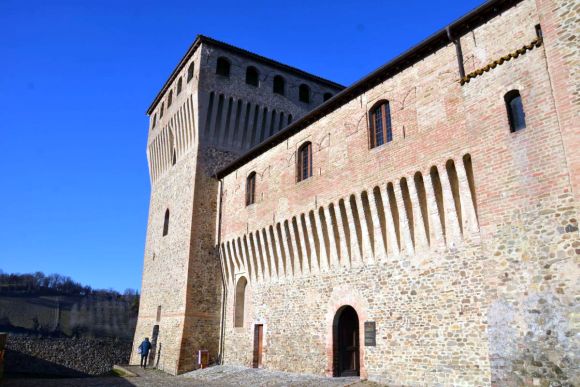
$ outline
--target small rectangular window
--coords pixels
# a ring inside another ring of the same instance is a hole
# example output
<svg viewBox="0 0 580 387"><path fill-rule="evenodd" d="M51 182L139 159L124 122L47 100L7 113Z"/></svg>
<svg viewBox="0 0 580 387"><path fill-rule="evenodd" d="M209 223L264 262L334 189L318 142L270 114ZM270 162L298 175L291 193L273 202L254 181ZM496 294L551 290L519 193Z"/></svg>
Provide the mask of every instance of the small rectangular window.
<svg viewBox="0 0 580 387"><path fill-rule="evenodd" d="M257 173L253 172L248 176L246 184L246 206L250 205L255 203L255 190L256 178L256 174Z"/></svg>
<svg viewBox="0 0 580 387"><path fill-rule="evenodd" d="M509 123L511 132L515 132L524 129L526 126L525 118L525 114L522 101L520 94L518 90L512 90L504 96Z"/></svg>

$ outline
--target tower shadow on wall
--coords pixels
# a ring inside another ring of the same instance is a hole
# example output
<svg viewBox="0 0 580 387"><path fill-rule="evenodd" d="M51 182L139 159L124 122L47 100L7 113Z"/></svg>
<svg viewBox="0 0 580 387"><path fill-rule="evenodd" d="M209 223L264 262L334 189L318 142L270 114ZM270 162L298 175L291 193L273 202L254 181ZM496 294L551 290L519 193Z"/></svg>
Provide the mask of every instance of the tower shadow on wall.
<svg viewBox="0 0 580 387"><path fill-rule="evenodd" d="M150 365L155 365L155 367L157 367L159 363L159 359L161 350L161 343L159 343L159 348L157 348L157 342L159 334L159 325L154 325L151 337L151 349L148 361L149 366Z"/></svg>
<svg viewBox="0 0 580 387"><path fill-rule="evenodd" d="M160 342L157 352L156 356L155 367L158 368L159 364L159 362L161 354L162 345Z"/></svg>

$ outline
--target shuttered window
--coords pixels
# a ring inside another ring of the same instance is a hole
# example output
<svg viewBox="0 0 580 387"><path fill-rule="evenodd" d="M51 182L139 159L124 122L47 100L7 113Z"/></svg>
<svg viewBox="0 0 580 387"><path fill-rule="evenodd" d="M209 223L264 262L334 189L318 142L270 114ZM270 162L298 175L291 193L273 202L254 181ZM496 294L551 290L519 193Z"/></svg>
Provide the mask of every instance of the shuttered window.
<svg viewBox="0 0 580 387"><path fill-rule="evenodd" d="M298 151L298 181L302 181L312 176L312 145L309 141L300 147Z"/></svg>
<svg viewBox="0 0 580 387"><path fill-rule="evenodd" d="M390 109L390 105L388 101L383 101L370 110L370 142L371 148L377 147L384 144L385 142L389 142L393 140Z"/></svg>
<svg viewBox="0 0 580 387"><path fill-rule="evenodd" d="M255 203L255 192L256 178L256 174L257 173L253 172L247 177L246 186L246 206L250 205Z"/></svg>

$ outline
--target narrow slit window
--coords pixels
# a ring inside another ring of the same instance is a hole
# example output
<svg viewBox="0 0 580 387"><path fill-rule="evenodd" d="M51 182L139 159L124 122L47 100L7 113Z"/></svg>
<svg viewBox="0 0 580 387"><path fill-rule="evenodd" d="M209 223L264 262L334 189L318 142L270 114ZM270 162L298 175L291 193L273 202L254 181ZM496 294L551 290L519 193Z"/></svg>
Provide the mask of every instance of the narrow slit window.
<svg viewBox="0 0 580 387"><path fill-rule="evenodd" d="M298 181L302 181L307 179L312 176L312 145L309 141L300 147L298 151Z"/></svg>
<svg viewBox="0 0 580 387"><path fill-rule="evenodd" d="M167 209L164 216L163 231L162 235L165 236L168 234L169 224L170 214L169 209Z"/></svg>
<svg viewBox="0 0 580 387"><path fill-rule="evenodd" d="M246 206L248 206L255 203L255 194L256 178L256 174L257 173L253 172L247 177L246 186Z"/></svg>
<svg viewBox="0 0 580 387"><path fill-rule="evenodd" d="M180 77L177 84L177 90L176 92L178 96L181 93L182 89L182 78Z"/></svg>
<svg viewBox="0 0 580 387"><path fill-rule="evenodd" d="M522 102L521 96L518 90L512 90L506 94L504 98L506 106L510 128L510 132L515 132L526 128L525 114Z"/></svg>
<svg viewBox="0 0 580 387"><path fill-rule="evenodd" d="M167 107L169 108L171 106L173 97L173 91L171 90L168 95L167 102Z"/></svg>
<svg viewBox="0 0 580 387"><path fill-rule="evenodd" d="M382 101L371 110L369 115L370 119L369 127L370 129L371 148L374 148L383 145L384 143L392 141L393 137L392 133L392 129L390 109L390 105L388 101Z"/></svg>

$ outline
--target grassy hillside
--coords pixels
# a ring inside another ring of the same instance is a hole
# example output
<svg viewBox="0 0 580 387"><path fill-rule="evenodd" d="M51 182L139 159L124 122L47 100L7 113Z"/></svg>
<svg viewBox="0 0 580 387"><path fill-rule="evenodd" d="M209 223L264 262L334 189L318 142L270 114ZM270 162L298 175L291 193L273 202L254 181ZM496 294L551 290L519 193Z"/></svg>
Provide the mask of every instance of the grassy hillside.
<svg viewBox="0 0 580 387"><path fill-rule="evenodd" d="M32 295L0 295L0 330L71 336L131 338L134 332L137 316L131 305L123 299L119 300L108 297L90 296L54 296Z"/></svg>
<svg viewBox="0 0 580 387"><path fill-rule="evenodd" d="M0 331L17 332L56 336L81 337L90 337L94 338L107 337L123 339L131 339L135 328L138 310L139 296L135 291L128 290L123 294L110 290L95 290L75 282L68 277L55 274L46 277L43 273L25 274L5 274L0 272Z"/></svg>

